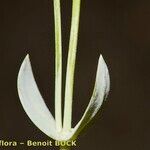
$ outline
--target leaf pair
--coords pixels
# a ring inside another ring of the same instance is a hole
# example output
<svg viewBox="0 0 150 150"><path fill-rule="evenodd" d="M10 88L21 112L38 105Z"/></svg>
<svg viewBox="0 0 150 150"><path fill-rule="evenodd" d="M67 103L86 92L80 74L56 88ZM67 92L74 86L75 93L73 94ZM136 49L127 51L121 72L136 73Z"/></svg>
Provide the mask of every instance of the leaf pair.
<svg viewBox="0 0 150 150"><path fill-rule="evenodd" d="M108 94L110 86L110 82L108 69L106 64L102 56L102 54L99 59L96 77L95 85L92 97L81 119L74 128L71 128L71 130L66 131L62 129L61 131L58 131L56 127L56 121L47 107L39 91L33 75L33 74L29 58L29 55L27 55L24 60L21 66L18 76L18 91L21 103L25 111L34 124L43 132L50 137L55 140L64 141L72 139L76 139L79 134L84 127L92 120L100 108L104 99L105 99Z"/></svg>

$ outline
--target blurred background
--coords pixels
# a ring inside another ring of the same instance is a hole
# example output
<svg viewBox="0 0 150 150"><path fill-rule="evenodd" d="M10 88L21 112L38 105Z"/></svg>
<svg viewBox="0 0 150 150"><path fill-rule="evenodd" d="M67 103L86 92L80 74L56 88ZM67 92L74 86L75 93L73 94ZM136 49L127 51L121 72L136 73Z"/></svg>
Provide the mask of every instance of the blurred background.
<svg viewBox="0 0 150 150"><path fill-rule="evenodd" d="M84 150L98 149L103 150L149 150L150 146L149 142L150 136L150 92L149 88L150 80L150 6L150 0L87 0L82 1L80 23L75 79L73 107L73 127L78 122L90 100L94 84L97 65L99 55L102 54L109 68L111 80L111 88L110 93L100 112L92 125L86 132L81 135L77 141L77 147L71 149ZM35 78L41 93L50 110L54 115L54 47L54 33L53 0L14 0L12 1L7 0L1 1L0 8L0 97L0 139L23 141L30 139L40 141L50 139L33 124L24 111L20 103L16 85L18 72L21 64L27 53L29 53ZM63 54L63 92L64 90L65 73L68 48L71 13L71 0L61 0L62 12ZM14 149L20 150L23 149L37 149L39 150L58 149L54 147L31 148L24 146L19 146ZM6 149L2 147L0 149Z"/></svg>

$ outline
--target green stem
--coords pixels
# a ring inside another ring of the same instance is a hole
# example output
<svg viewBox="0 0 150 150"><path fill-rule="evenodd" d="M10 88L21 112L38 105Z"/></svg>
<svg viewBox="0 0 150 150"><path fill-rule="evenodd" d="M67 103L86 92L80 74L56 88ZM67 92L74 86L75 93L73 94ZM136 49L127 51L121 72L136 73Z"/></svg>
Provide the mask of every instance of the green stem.
<svg viewBox="0 0 150 150"><path fill-rule="evenodd" d="M55 29L55 113L56 127L58 131L61 131L62 127L62 114L61 97L62 80L62 48L61 31L61 19L60 4L60 0L54 0L54 13Z"/></svg>
<svg viewBox="0 0 150 150"><path fill-rule="evenodd" d="M60 150L70 150L71 148L72 147L66 146L60 146Z"/></svg>
<svg viewBox="0 0 150 150"><path fill-rule="evenodd" d="M72 102L73 94L74 76L75 65L76 57L76 51L77 47L78 33L79 24L80 8L80 1L82 0L73 0L72 11L72 15L71 28L70 35L69 50L67 66L66 83L65 96L65 100L64 117L64 122L63 126L64 130L69 130L71 129L72 115Z"/></svg>

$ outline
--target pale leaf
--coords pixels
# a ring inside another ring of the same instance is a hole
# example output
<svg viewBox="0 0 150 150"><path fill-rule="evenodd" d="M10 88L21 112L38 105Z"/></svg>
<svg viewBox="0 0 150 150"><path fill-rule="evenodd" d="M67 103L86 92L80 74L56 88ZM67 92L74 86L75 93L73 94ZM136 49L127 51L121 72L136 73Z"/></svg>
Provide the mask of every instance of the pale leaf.
<svg viewBox="0 0 150 150"><path fill-rule="evenodd" d="M34 124L43 132L47 135L54 139L57 139L57 135L55 121L51 113L48 109L39 91L33 75L31 66L29 58L29 56L27 55L24 60L21 66L18 76L18 91L21 103L25 111Z"/></svg>
<svg viewBox="0 0 150 150"><path fill-rule="evenodd" d="M81 131L94 117L97 113L101 106L103 101L107 97L110 87L110 81L108 69L106 64L102 56L102 54L99 59L97 72L96 76L96 80L94 89L93 94L85 112L81 119L78 123L73 130L74 134L73 137L77 137L78 135Z"/></svg>

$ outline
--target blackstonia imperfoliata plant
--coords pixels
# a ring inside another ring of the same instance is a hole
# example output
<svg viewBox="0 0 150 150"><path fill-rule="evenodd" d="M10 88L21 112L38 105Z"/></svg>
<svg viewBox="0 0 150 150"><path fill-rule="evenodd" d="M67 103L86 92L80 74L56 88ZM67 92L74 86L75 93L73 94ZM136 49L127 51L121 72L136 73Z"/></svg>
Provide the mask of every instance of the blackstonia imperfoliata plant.
<svg viewBox="0 0 150 150"><path fill-rule="evenodd" d="M79 134L84 127L92 120L97 113L101 106L103 101L108 94L110 86L110 82L108 69L106 64L101 54L98 63L96 78L95 85L91 99L82 117L75 127L71 127L72 117L72 105L73 93L74 75L76 56L77 43L80 11L80 0L73 0L72 7L72 16L70 36L69 46L67 68L66 77L65 94L64 111L63 124L62 121L62 88L62 51L61 28L61 17L60 4L60 0L53 0L54 6L55 33L55 120L54 118L49 110L46 105L39 91L33 75L31 66L29 58L29 55L26 56L21 66L18 76L18 91L21 103L25 111L34 124L43 132L51 138L55 140L61 141L65 141L72 140L76 139Z"/></svg>

